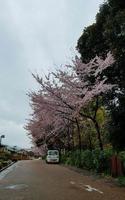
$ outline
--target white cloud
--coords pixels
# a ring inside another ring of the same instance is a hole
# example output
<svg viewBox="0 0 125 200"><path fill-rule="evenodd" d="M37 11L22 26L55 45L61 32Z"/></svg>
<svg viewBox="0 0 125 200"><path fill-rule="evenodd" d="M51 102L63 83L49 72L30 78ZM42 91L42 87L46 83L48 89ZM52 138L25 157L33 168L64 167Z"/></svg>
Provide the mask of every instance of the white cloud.
<svg viewBox="0 0 125 200"><path fill-rule="evenodd" d="M3 144L9 144L10 146L14 146L18 145L18 147L24 148L22 147L28 148L32 145L31 144L29 140L28 140L25 132L23 126L23 124L17 124L16 122L7 120L1 120L1 131L2 129L1 133L5 135L5 137L2 141Z"/></svg>
<svg viewBox="0 0 125 200"><path fill-rule="evenodd" d="M60 0L62 1L54 0L45 0L47 1L39 0L0 0L0 72L0 125L0 131L5 129L6 134L6 142L12 144L21 146L28 144L29 146L29 140L27 139L23 125L30 112L28 99L25 94L30 89L34 89L38 87L31 75L29 71L36 71L42 74L46 74L50 70L54 69L54 64L58 65L65 64L67 60L71 55L71 48L75 49L75 47L84 27L92 23L99 8L99 4L103 2L103 0L92 0L88 1L84 0Z"/></svg>

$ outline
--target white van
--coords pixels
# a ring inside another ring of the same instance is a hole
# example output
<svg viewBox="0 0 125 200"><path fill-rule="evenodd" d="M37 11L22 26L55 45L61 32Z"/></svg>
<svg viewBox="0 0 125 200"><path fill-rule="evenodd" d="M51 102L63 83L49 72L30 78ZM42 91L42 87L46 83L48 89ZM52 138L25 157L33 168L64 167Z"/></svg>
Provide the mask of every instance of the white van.
<svg viewBox="0 0 125 200"><path fill-rule="evenodd" d="M49 150L47 151L46 162L49 163L59 163L59 151L57 150Z"/></svg>

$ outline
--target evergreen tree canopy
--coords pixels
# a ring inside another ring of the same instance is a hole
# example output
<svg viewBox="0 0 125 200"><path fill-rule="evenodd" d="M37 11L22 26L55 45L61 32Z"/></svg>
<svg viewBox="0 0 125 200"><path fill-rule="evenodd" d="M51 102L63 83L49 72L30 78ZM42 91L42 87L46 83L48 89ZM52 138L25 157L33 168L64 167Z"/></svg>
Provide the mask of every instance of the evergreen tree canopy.
<svg viewBox="0 0 125 200"><path fill-rule="evenodd" d="M108 100L112 98L117 97L118 101L117 105L113 106L112 107L112 117L113 123L111 137L114 147L125 148L125 145L121 145L121 142L125 144L125 140L124 125L123 127L125 116L125 109L123 109L123 106L125 106L125 1L123 0L107 0L107 1L103 3L100 7L100 9L96 16L96 22L89 26L84 29L83 33L79 39L77 45L77 49L81 55L82 61L87 62L91 59L97 55L101 56L104 58L109 50L110 51L111 51L114 56L116 61L113 67L114 68L108 69L105 73L106 77L107 75L110 82L111 83L113 83L118 84L119 90L122 92L115 94L111 94ZM122 139L118 140L118 138L119 137Z"/></svg>

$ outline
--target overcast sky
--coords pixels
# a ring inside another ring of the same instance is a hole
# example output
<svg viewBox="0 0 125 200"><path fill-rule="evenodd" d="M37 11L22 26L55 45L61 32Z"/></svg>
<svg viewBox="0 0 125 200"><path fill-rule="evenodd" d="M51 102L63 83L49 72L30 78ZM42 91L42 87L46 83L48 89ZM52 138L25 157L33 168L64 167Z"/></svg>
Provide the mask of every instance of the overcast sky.
<svg viewBox="0 0 125 200"><path fill-rule="evenodd" d="M96 14L103 0L38 0L0 0L0 135L5 134L5 138L2 143L14 146L16 145L20 147L30 147L31 145L30 141L23 127L30 113L29 102L28 98L25 94L30 90L37 89L37 84L33 79L30 72L38 72L43 75L54 69L55 65L59 66L66 63L68 59L72 56L72 52L76 45L78 39L82 33L82 30L87 26L94 22Z"/></svg>

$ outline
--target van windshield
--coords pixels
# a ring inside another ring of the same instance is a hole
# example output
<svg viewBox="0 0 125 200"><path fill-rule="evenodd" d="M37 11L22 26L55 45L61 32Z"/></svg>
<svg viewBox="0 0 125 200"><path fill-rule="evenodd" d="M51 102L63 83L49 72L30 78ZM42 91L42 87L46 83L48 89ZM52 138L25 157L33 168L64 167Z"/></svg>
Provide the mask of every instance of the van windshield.
<svg viewBox="0 0 125 200"><path fill-rule="evenodd" d="M58 151L53 151L55 150L51 151L47 151L49 152L46 154L51 155L58 155L59 154Z"/></svg>

